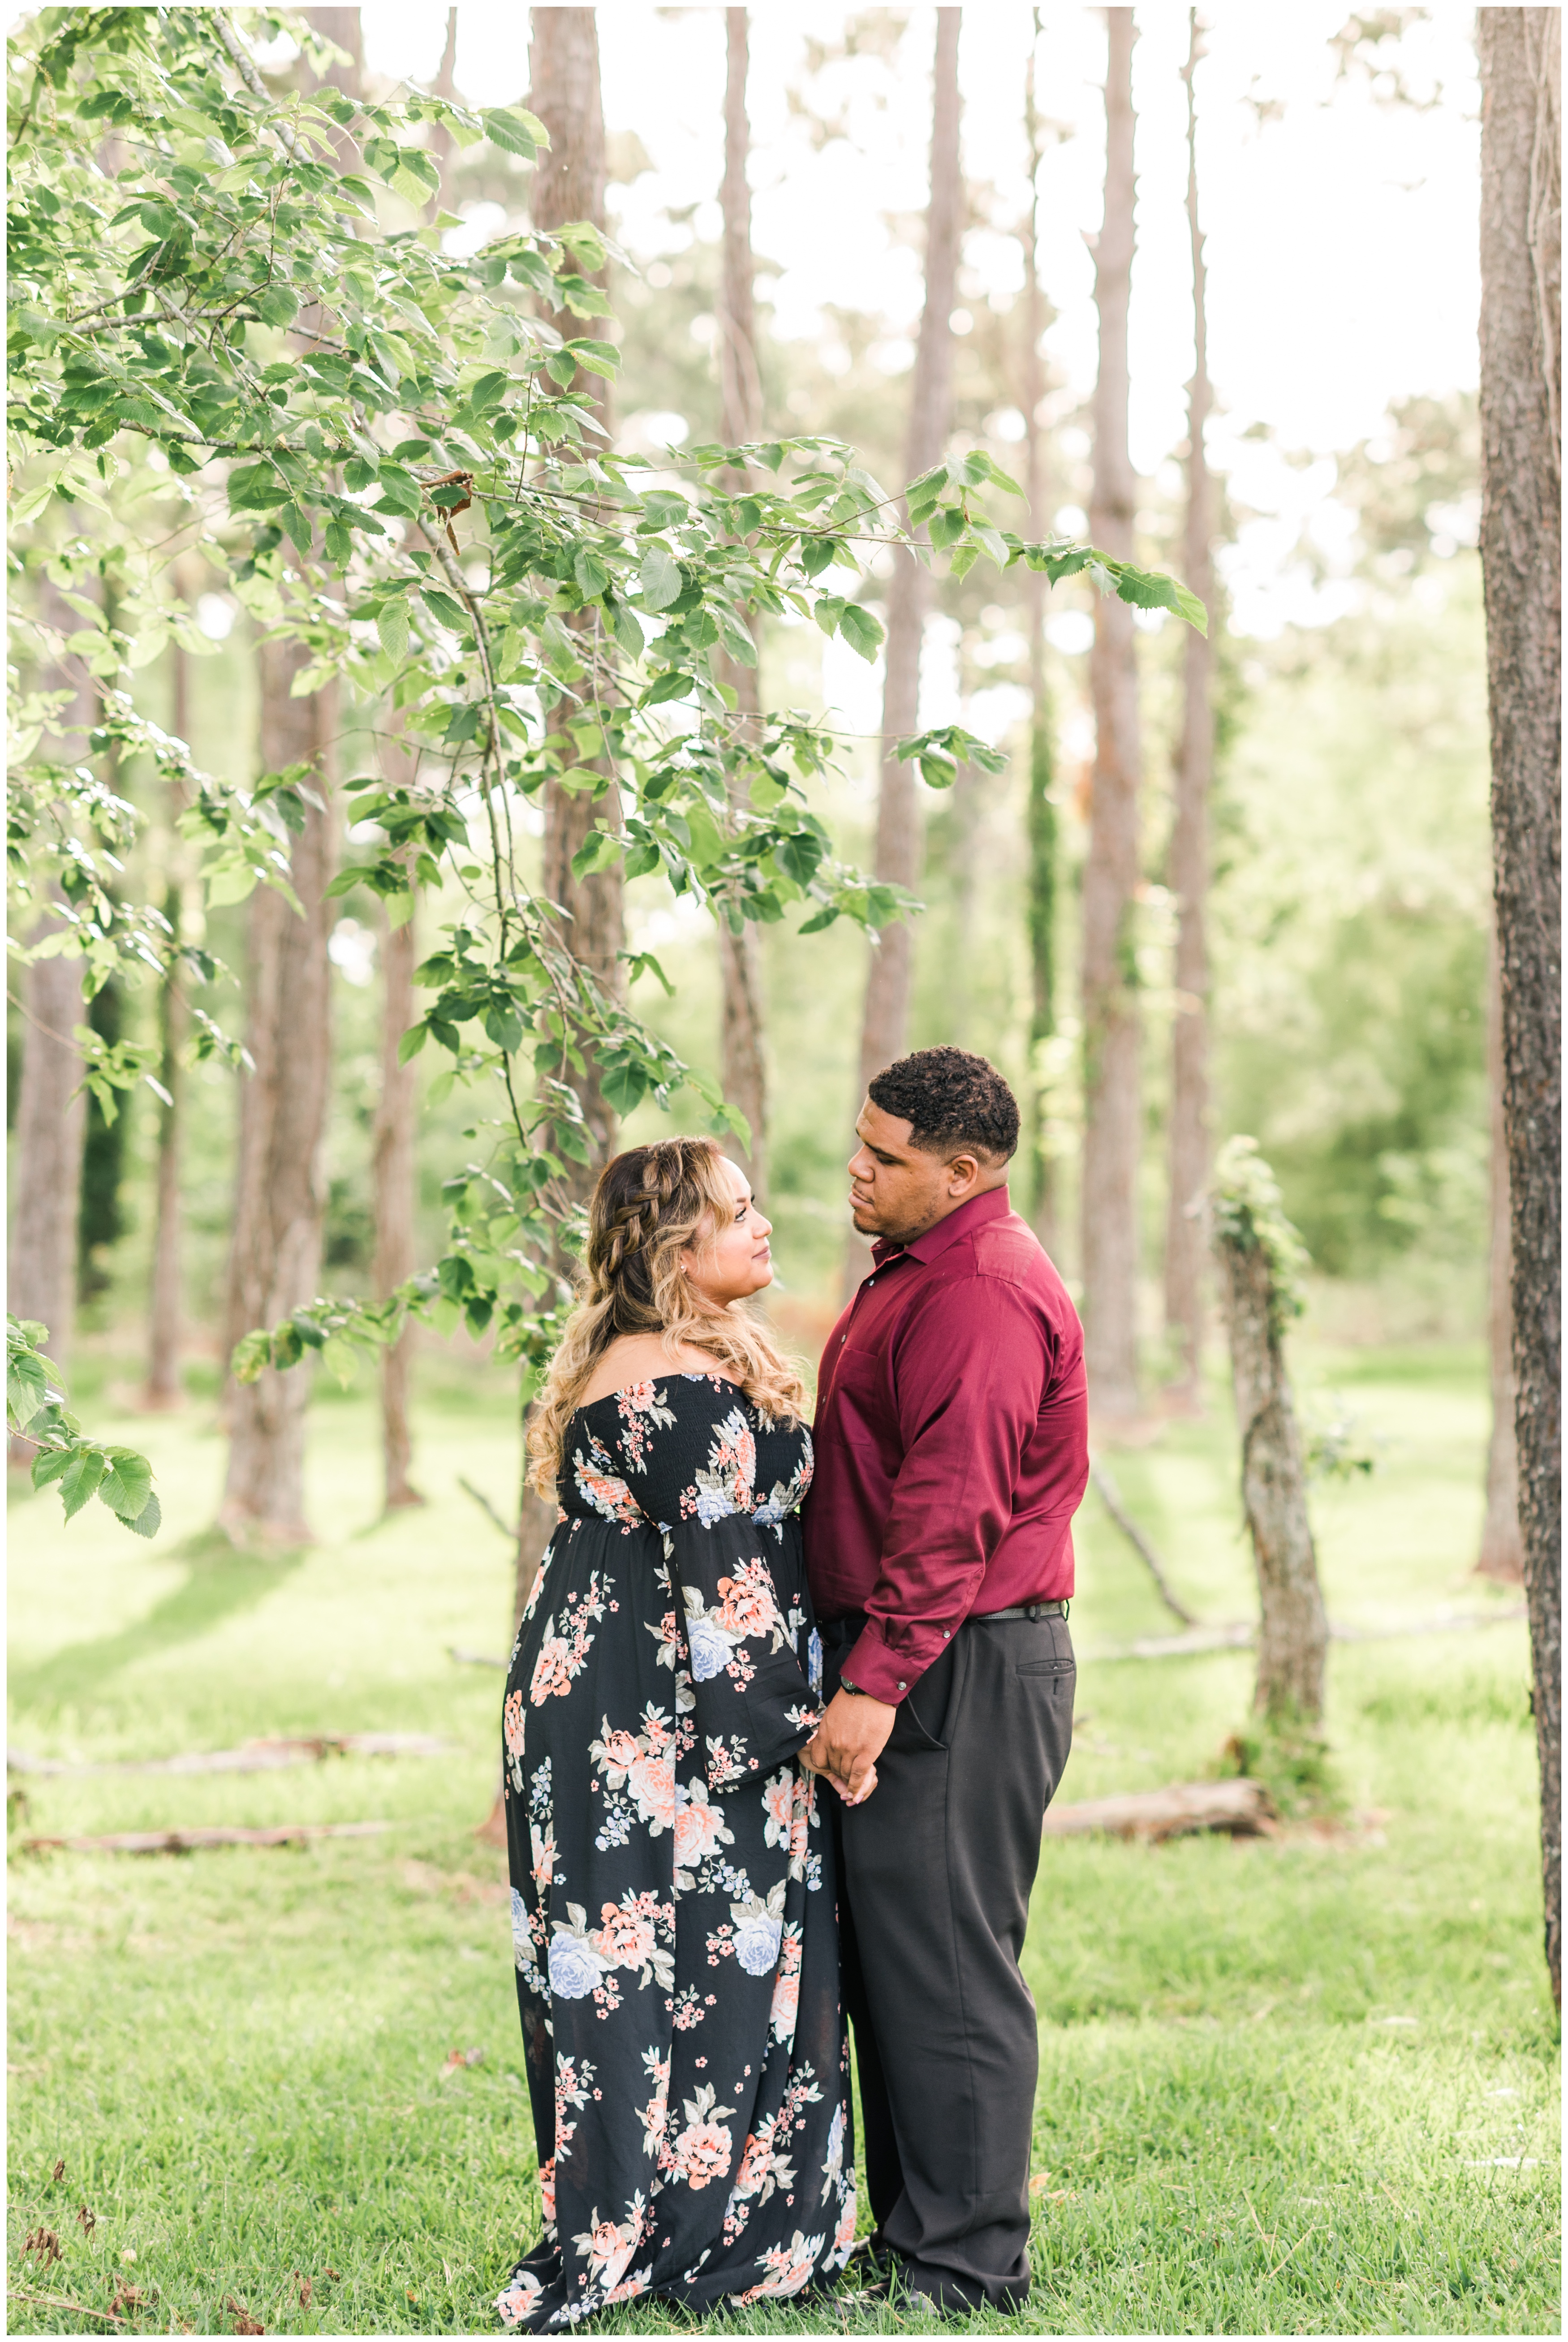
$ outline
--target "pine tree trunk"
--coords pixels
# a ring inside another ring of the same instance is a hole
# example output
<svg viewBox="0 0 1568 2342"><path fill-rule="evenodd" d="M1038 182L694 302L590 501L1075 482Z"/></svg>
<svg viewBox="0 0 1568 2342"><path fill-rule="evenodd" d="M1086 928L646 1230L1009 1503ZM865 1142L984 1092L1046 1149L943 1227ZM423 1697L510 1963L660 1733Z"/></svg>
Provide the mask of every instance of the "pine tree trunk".
<svg viewBox="0 0 1568 2342"><path fill-rule="evenodd" d="M963 203L959 150L960 110L957 62L962 10L937 9L925 268L925 297L916 351L904 461L905 480L915 478L940 460L951 426L953 349L950 318L954 305ZM882 759L874 864L877 880L914 889L919 876L919 839L914 764L896 760L896 741L918 728L920 650L929 589L928 574L909 552L897 551L888 594ZM872 948L864 1014L860 1071L862 1096L872 1077L905 1051L912 967L912 937L907 921L894 921Z"/></svg>
<svg viewBox="0 0 1568 2342"><path fill-rule="evenodd" d="M333 907L324 899L335 861L332 814L311 806L293 846L290 871L304 918L272 887L258 886L252 899L248 946L246 1042L255 1069L241 1078L235 1205L229 1266L225 1356L245 1331L275 1325L319 1291L325 1183L323 1160L331 1069L329 938ZM305 1426L312 1369L308 1361L283 1374L267 1367L255 1384L230 1387L230 1451L220 1520L235 1537L289 1545L309 1537L304 1506ZM260 646L261 760L266 772L301 762L313 767L315 791L329 803L339 717L337 686L291 698L289 686L312 656L301 645L274 642Z"/></svg>
<svg viewBox="0 0 1568 2342"><path fill-rule="evenodd" d="M241 1086L235 1215L229 1263L225 1356L245 1332L276 1324L318 1292L325 1192L324 1156L332 1068L329 939L334 913L325 896L336 858L333 802L341 698L335 683L297 698L291 688L313 655L296 642L263 641L258 649L261 763L265 773L299 764L309 766L318 806L307 806L291 852L291 874L303 917L274 889L259 886L252 898L248 951L246 1042L255 1067ZM309 1538L304 1499L305 1434L313 1369L309 1360L283 1374L267 1367L251 1386L232 1385L228 1393L229 1456L219 1523L238 1541L295 1545ZM363 75L359 8L307 9L309 22L349 58L305 84L357 93ZM347 169L356 157L345 131L334 138L340 164ZM314 331L321 313L306 308L301 327Z"/></svg>
<svg viewBox="0 0 1568 2342"><path fill-rule="evenodd" d="M182 971L176 966L160 983L158 996L159 1078L167 1097L160 1101L155 1178L155 1231L149 1296L148 1361L143 1404L152 1410L165 1410L178 1406L183 1396L179 1363L182 1314L182 1246L181 1161L185 1079L183 1051L187 1024ZM179 819L185 808L183 784L169 782L170 866L164 911L176 937L183 932L184 890L180 876ZM189 656L176 642L170 647L173 687L172 728L177 739L190 741Z"/></svg>
<svg viewBox="0 0 1568 2342"><path fill-rule="evenodd" d="M541 7L533 10L530 105L550 132L551 148L540 155L530 196L534 225L544 232L577 220L604 228L605 157L595 14L592 8ZM573 953L616 998L624 993L624 972L618 957L623 939L623 877L619 867L578 881L571 870L571 857L584 843L598 812L618 820L618 798L612 781L606 796L574 796L550 783L544 792L543 892L570 916L564 932ZM588 1166L570 1166L569 1183L575 1201L584 1202L616 1144L616 1118L603 1096L596 1066L592 1062L575 1086L583 1106L592 1158ZM514 1618L520 1619L554 1522L554 1513L524 1485L521 1493L514 1584ZM579 375L575 391L610 427L609 387L602 378ZM564 337L582 330L571 315L561 312L549 320ZM576 712L574 702L564 699L548 720L554 730ZM556 1264L564 1274L572 1265L563 1254ZM578 623L592 627L592 615Z"/></svg>
<svg viewBox="0 0 1568 2342"><path fill-rule="evenodd" d="M1541 1777L1545 1954L1553 1996L1561 2001L1561 12L1553 8L1483 7L1477 22L1483 94L1481 253L1482 557L1487 633L1496 930L1501 967L1503 1091L1511 1191L1515 1398L1520 1522L1532 1645L1535 1720Z"/></svg>
<svg viewBox="0 0 1568 2342"><path fill-rule="evenodd" d="M41 1322L48 1327L47 1355L65 1372L72 1343L76 1286L77 1232L85 1107L80 1054L73 1039L75 1026L86 1021L79 962L53 956L29 964L21 976L23 1048L13 1160L7 1307L17 1317ZM96 719L96 696L84 680L57 718L61 732L42 744L58 761L78 764L86 753L85 735ZM47 575L39 576L39 621L61 637L75 632L81 622ZM43 941L59 925L54 913L45 910L28 932L30 945ZM29 1465L35 1449L20 1439L10 1444L11 1462ZM50 688L66 688L76 679L59 670L39 680Z"/></svg>
<svg viewBox="0 0 1568 2342"><path fill-rule="evenodd" d="M1176 1356L1175 1392L1189 1408L1200 1406L1205 1279L1201 1207L1209 1171L1208 1021L1209 969L1205 923L1209 870L1208 810L1214 745L1212 640L1188 626L1183 633L1183 721L1175 766L1175 808L1170 862L1171 885L1178 905L1173 1024L1168 1198L1164 1273L1165 1323ZM1188 218L1193 266L1195 363L1189 392L1189 450L1184 579L1213 617L1213 495L1203 439L1212 400L1206 355L1206 274L1198 205L1195 74L1203 45L1195 8L1190 12L1189 55L1184 72L1188 96Z"/></svg>
<svg viewBox="0 0 1568 2342"><path fill-rule="evenodd" d="M1233 1392L1242 1456L1242 1497L1253 1552L1261 1601L1254 1708L1270 1718L1321 1718L1328 1628L1306 1501L1303 1454L1277 1325L1270 1258L1262 1246L1237 1244L1218 1234L1215 1246L1231 1350Z"/></svg>
<svg viewBox="0 0 1568 2342"><path fill-rule="evenodd" d="M530 106L549 130L552 146L539 155L531 196L533 224L543 232L579 220L604 229L605 159L595 15L592 8L539 7L533 12ZM605 796L574 795L550 782L545 786L543 893L569 915L564 934L573 954L617 998L624 992L624 973L618 958L623 938L623 878L619 867L579 881L570 865L601 813L614 825L620 816L614 782ZM616 1118L604 1098L596 1066L574 1082L587 1123L592 1165L573 1167L569 1180L577 1200L584 1200L615 1145ZM599 377L579 375L576 391L609 426L608 385ZM578 703L567 697L548 718L551 729L561 729L578 711ZM578 322L563 311L549 319L564 338L582 330ZM588 612L568 622L591 633L595 616Z"/></svg>
<svg viewBox="0 0 1568 2342"><path fill-rule="evenodd" d="M1481 1574L1508 1585L1523 1583L1523 1556L1518 1513L1518 1460L1513 1372L1511 1202L1502 1073L1502 1002L1495 936L1488 957L1487 1066L1491 1126L1489 1296L1488 1319L1492 1412L1485 1475L1486 1507L1477 1568Z"/></svg>
<svg viewBox="0 0 1568 2342"><path fill-rule="evenodd" d="M1140 1142L1140 1017L1134 958L1135 906L1140 883L1139 801L1141 754L1133 612L1116 597L1102 596L1095 606L1090 678L1096 733L1089 847L1083 887L1083 1014L1084 1049L1084 1125L1082 1185L1082 1251L1086 1366L1092 1406L1101 1417L1126 1417L1137 1413L1137 1175ZM1095 301L1099 315L1100 355L1094 405L1094 484L1090 524L1094 542L1115 558L1133 557L1136 489L1128 450L1128 310L1134 235L1134 115L1132 99L1133 10L1108 9L1107 155L1104 224L1095 249Z"/></svg>
<svg viewBox="0 0 1568 2342"><path fill-rule="evenodd" d="M1026 820L1028 937L1031 974L1029 1122L1034 1232L1048 1253L1057 1251L1055 1183L1047 1127L1048 1095L1040 1061L1042 1049L1056 1031L1054 979L1057 823L1051 791L1054 776L1054 736L1045 666L1045 576L1026 570L1024 581L1031 709ZM1044 388L1040 341L1044 329L1044 305L1038 265L1040 129L1035 90L1035 52L1041 34L1040 10L1035 9L1025 79L1024 106L1030 193L1024 235L1024 313L1026 339L1022 372L1026 455L1025 483L1031 539L1042 542L1052 534L1046 506L1045 431L1041 411Z"/></svg>
<svg viewBox="0 0 1568 2342"><path fill-rule="evenodd" d="M746 95L749 54L747 10L726 8L725 165L722 189L724 228L718 347L722 438L727 446L756 440L762 430L762 393L756 346L750 196L747 172L749 133ZM721 1069L725 1098L745 1113L753 1136L749 1150L733 1135L724 1140L726 1149L745 1170L759 1200L765 1199L767 1109L765 1026L759 930L755 922L744 921L738 935L721 917L718 932L722 1001ZM757 669L725 656L717 663L721 680L734 689L744 737L754 729L761 701ZM731 782L738 806L745 803L743 785Z"/></svg>

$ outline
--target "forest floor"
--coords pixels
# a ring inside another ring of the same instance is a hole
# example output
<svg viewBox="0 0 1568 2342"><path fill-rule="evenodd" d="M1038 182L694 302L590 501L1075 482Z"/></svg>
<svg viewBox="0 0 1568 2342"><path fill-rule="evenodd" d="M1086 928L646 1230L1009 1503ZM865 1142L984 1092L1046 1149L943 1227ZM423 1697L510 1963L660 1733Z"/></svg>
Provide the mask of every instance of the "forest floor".
<svg viewBox="0 0 1568 2342"><path fill-rule="evenodd" d="M53 1495L14 1504L11 1539L11 1741L34 1756L118 1761L234 1746L249 1736L394 1731L442 1735L455 1749L441 1758L346 1756L264 1775L13 1776L12 1839L183 1825L381 1820L382 1836L168 1857L13 1852L10 1886L11 2331L494 2332L493 2297L538 2217L501 1858L473 1839L495 1785L500 1676L448 1654L506 1650L511 1553L457 1481L464 1476L508 1513L518 1456L514 1415L494 1385L434 1357L424 1365L416 1471L429 1506L378 1522L378 1438L368 1396L322 1395L311 1416L312 1549L269 1560L234 1553L210 1536L224 1456L210 1402L115 1426L155 1458L167 1526L152 1546L128 1536L96 1504L65 1530ZM1046 1843L1024 1959L1042 2019L1033 2298L1022 2317L972 2320L979 2332L1553 2332L1560 2330L1557 2029L1541 1962L1535 1770L1523 1623L1413 1636L1414 1624L1511 1606L1472 1576L1485 1416L1482 1357L1471 1348L1327 1351L1300 1346L1308 1415L1352 1414L1377 1469L1313 1492L1330 1615L1393 1636L1333 1646L1328 1726L1342 1818L1259 1842ZM1079 1519L1078 1727L1064 1800L1203 1777L1246 1716L1252 1664L1245 1651L1147 1662L1095 1656L1174 1626L1093 1492ZM1123 1496L1206 1624L1251 1614L1250 1566L1236 1529L1233 1422L1218 1385L1207 1416L1108 1456ZM911 2332L916 2324L846 2293L807 2315L771 2308L722 2322L736 2332ZM102 1421L116 1365L85 1357L75 1387ZM628 2309L604 2331L685 2330L679 2317Z"/></svg>

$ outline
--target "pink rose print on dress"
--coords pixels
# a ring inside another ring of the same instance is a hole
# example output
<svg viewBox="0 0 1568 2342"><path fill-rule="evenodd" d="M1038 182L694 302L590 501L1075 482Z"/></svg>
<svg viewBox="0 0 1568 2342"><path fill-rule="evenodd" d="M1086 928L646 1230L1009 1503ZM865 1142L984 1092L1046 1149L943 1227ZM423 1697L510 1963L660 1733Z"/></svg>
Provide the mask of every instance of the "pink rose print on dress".
<svg viewBox="0 0 1568 2342"><path fill-rule="evenodd" d="M725 1633L744 1637L771 1635L773 1650L780 1649L784 1641L784 1625L777 1606L771 1575L764 1561L755 1560L744 1564L734 1576L719 1576L716 1584L722 1600L715 1616Z"/></svg>
<svg viewBox="0 0 1568 2342"><path fill-rule="evenodd" d="M796 2028L803 1952L802 1930L793 1923L784 1929L770 2013L770 2024L774 2038L781 2044L792 2041Z"/></svg>
<svg viewBox="0 0 1568 2342"><path fill-rule="evenodd" d="M523 1763L524 1752L524 1710L523 1691L519 1687L509 1694L504 1706L504 1742L513 1789L521 1795L524 1787Z"/></svg>
<svg viewBox="0 0 1568 2342"><path fill-rule="evenodd" d="M642 2238L646 2217L644 2200L639 2191L631 2200L625 2219L620 2223L601 2218L595 2207L590 2214L590 2228L574 2236L573 2241L588 2262L594 2283L606 2290L618 2285Z"/></svg>
<svg viewBox="0 0 1568 2342"><path fill-rule="evenodd" d="M760 2257L760 2265L768 2272L762 2281L737 2297L743 2307L759 2299L786 2297L800 2290L808 2281L825 2244L825 2235L805 2237L797 2228L789 2245L769 2248Z"/></svg>
<svg viewBox="0 0 1568 2342"><path fill-rule="evenodd" d="M576 1490L585 1504L603 1517L625 1526L641 1526L645 1517L625 1481L615 1473L612 1459L599 1440L591 1434L587 1435L587 1456L578 1447L573 1455L573 1476Z"/></svg>
<svg viewBox="0 0 1568 2342"><path fill-rule="evenodd" d="M651 1433L654 1427L669 1427L676 1422L674 1411L664 1403L665 1394L656 1389L653 1381L644 1381L615 1393L620 1426L620 1445L623 1460L637 1472L645 1471Z"/></svg>
<svg viewBox="0 0 1568 2342"><path fill-rule="evenodd" d="M733 2115L734 2108L717 2105L714 2087L704 2084L693 2097L683 2101L687 2125L671 2145L672 2171L695 2191L727 2175L733 2153L732 2131L718 2118Z"/></svg>
<svg viewBox="0 0 1568 2342"><path fill-rule="evenodd" d="M684 1870L692 1870L721 1844L734 1844L734 1834L725 1827L721 1810L710 1802L706 1785L698 1781L678 1791L679 1803L674 1823L675 1859Z"/></svg>
<svg viewBox="0 0 1568 2342"><path fill-rule="evenodd" d="M694 1514L705 1528L738 1513L751 1513L756 1459L755 1440L744 1413L737 1407L718 1426L710 1450L707 1469L696 1472L694 1485L682 1494L682 1517L690 1518Z"/></svg>
<svg viewBox="0 0 1568 2342"><path fill-rule="evenodd" d="M541 2280L533 2270L520 2269L505 2291L496 2297L494 2306L504 2327L512 2329L532 2314L544 2289Z"/></svg>
<svg viewBox="0 0 1568 2342"><path fill-rule="evenodd" d="M641 1817L649 1824L654 1835L674 1826L676 1816L676 1791L674 1765L672 1759L642 1755L630 1768L626 1783L636 1802Z"/></svg>

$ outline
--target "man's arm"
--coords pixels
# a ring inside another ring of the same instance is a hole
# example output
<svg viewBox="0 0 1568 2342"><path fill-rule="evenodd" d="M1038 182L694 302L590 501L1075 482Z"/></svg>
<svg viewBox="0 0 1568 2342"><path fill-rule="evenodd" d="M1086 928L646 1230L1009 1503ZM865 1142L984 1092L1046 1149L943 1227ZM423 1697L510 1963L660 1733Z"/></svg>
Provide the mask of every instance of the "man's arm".
<svg viewBox="0 0 1568 2342"><path fill-rule="evenodd" d="M889 1512L878 1581L867 1604L868 1626L845 1661L844 1678L855 1688L836 1694L804 1757L854 1803L869 1792L866 1778L891 1732L898 1703L944 1649L971 1610L991 1556L1009 1524L1021 1458L1034 1426L1055 1357L1051 1330L1015 1286L1002 1279L978 1276L938 1284L914 1305L899 1336L894 1366L904 1451Z"/></svg>

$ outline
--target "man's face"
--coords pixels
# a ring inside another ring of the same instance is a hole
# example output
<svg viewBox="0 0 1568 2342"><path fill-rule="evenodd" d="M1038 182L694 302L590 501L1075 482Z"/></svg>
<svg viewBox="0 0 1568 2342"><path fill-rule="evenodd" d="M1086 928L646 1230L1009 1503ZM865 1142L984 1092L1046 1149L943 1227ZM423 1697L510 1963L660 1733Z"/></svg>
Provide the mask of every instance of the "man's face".
<svg viewBox="0 0 1568 2342"><path fill-rule="evenodd" d="M964 1153L951 1160L910 1146L910 1122L892 1116L868 1099L854 1126L860 1144L848 1163L854 1225L861 1234L902 1244L912 1243L975 1189L979 1166L974 1156Z"/></svg>

